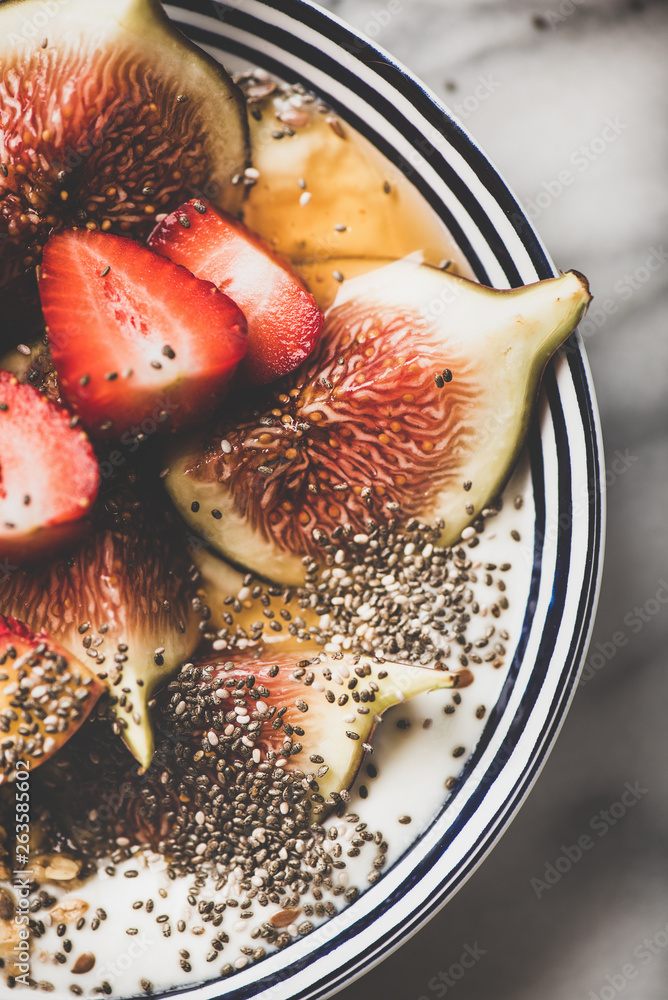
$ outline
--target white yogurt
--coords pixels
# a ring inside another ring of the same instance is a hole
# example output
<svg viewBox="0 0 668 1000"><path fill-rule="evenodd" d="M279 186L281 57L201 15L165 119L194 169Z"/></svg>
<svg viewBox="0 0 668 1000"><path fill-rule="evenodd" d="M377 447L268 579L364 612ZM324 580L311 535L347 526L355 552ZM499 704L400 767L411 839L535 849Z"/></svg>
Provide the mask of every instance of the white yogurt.
<svg viewBox="0 0 668 1000"><path fill-rule="evenodd" d="M434 817L450 795L445 783L460 775L481 734L502 687L518 641L527 602L531 570L526 554L530 548L510 537L514 528L523 540L533 539L533 506L530 500L530 482L525 458L505 490L503 512L489 520L476 548L468 550L479 580L471 587L482 611L469 622L467 636L470 642L482 637L490 624L496 628L489 644L499 641L505 648L502 667L494 668L491 663L471 664L475 679L471 686L457 692L454 713L446 714L443 708L454 703L451 689L427 693L387 712L373 737L373 754L366 757L353 788L347 814L357 814L370 832L380 831L388 844L386 869L399 858ZM217 978L228 963L236 969L254 959L241 953L241 948L273 950L251 936L253 930L282 908L278 904L252 905L254 916L244 921L241 908L226 906L220 926L216 928L187 899L195 876L169 881L166 862L158 855L141 852L118 866L113 877L104 872L104 862L97 877L66 893L56 886L46 886L52 895L74 897L88 904L85 927L78 931L70 923L63 938L58 937L55 922L33 945L31 976L36 980L53 983L55 997L71 1000L70 985L82 987L86 996L101 996L91 991L107 982L116 998L142 993L141 980L148 980L155 991ZM366 844L358 857L349 858L344 845L356 837L355 824L335 819L324 825L338 825L346 868L333 874L335 883L365 889L377 848L374 843ZM507 572L492 571L492 578L503 578L510 607L495 619L486 608L502 596L498 588L485 585L484 563L512 564ZM198 894L197 900L219 902L245 897L233 883L216 894L211 879ZM85 975L72 974L71 967L84 952L95 954L95 966ZM299 925L308 920L316 927L323 919L302 913L286 931L296 937ZM230 938L211 963L213 937L223 930ZM54 957L68 938L73 947L62 965ZM90 928L99 906L107 913L96 931ZM343 897L326 894L340 910L345 904ZM516 510L513 501L518 494L526 498L522 510ZM299 903L314 905L316 901L305 895ZM123 872L136 869L138 877L126 878ZM371 779L366 767L371 764L378 774ZM482 705L486 710L482 719L475 714ZM134 900L143 902L141 909L132 909ZM147 912L146 900L153 900L152 912ZM48 923L43 911L34 916Z"/></svg>

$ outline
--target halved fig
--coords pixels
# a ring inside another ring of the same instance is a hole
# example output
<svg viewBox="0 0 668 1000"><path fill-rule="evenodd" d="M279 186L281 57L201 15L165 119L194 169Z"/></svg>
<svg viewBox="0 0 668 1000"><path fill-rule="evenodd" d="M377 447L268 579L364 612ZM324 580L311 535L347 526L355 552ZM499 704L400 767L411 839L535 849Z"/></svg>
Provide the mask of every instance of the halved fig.
<svg viewBox="0 0 668 1000"><path fill-rule="evenodd" d="M118 835L169 855L171 864L191 872L198 863L236 864L235 837L228 837L231 818L238 835L251 837L258 826L265 827L267 851L278 851L286 841L274 832L310 825L347 800L346 795L369 748L371 734L386 709L427 691L467 686L473 678L468 668L452 673L351 656L304 658L301 648L266 649L262 658L240 652L224 660L215 655L186 663L157 697L156 722L164 737L158 745L154 766L142 775L113 743L108 749L103 726L90 727L41 773L41 785L50 803L55 825L89 852L114 851ZM106 761L102 773L95 762ZM201 837L203 824L211 836ZM205 851L196 848L206 839Z"/></svg>
<svg viewBox="0 0 668 1000"><path fill-rule="evenodd" d="M573 330L591 300L586 280L576 272L511 290L495 290L406 259L347 282L327 316L320 344L304 366L244 412L224 413L207 428L179 444L171 454L166 485L181 514L195 530L229 560L276 581L295 585L303 581L303 557L321 558L318 535L347 525L353 534L393 517L445 523L441 544L454 544L467 524L497 496L512 469L526 434L542 372L552 354Z"/></svg>
<svg viewBox="0 0 668 1000"><path fill-rule="evenodd" d="M379 663L367 657L321 654L311 659L303 659L301 650L267 649L262 659L238 653L223 660L200 659L192 668L185 668L173 684L170 706L164 710L167 721L171 718L199 754L200 767L220 770L234 761L255 761L256 765L267 759L283 770L303 772L316 814L335 804L340 793L349 789L370 746L371 735L386 709L434 689L466 687L472 682L472 674L466 667L455 673L389 662Z"/></svg>
<svg viewBox="0 0 668 1000"><path fill-rule="evenodd" d="M248 133L242 96L218 63L182 36L165 15L158 0L121 0L108 4L79 0L54 5L56 12L45 21L42 0L23 0L0 5L0 288L38 263L43 245L54 226L77 224L142 238L152 230L157 213L169 212L190 196L204 194L211 200L229 208L237 203L239 190L227 182L247 165Z"/></svg>
<svg viewBox="0 0 668 1000"><path fill-rule="evenodd" d="M15 779L18 764L28 765L30 772L54 754L81 726L106 688L103 682L80 660L67 651L46 632L34 632L25 624L10 616L0 615L0 784Z"/></svg>
<svg viewBox="0 0 668 1000"><path fill-rule="evenodd" d="M301 88L292 88L275 80L257 79L248 74L239 82L246 94L251 112L249 119L253 165L257 173L248 189L243 211L245 223L296 264L315 263L338 257L374 257L381 253L394 260L415 251L424 251L430 263L437 265L444 259L452 259L462 274L471 274L464 258L443 223L425 205L424 200L409 180L364 138Z"/></svg>
<svg viewBox="0 0 668 1000"><path fill-rule="evenodd" d="M48 557L77 540L89 526L89 516L99 488L99 470L93 449L83 430L71 426L72 415L27 384L20 384L14 374L0 370L0 559L19 562Z"/></svg>
<svg viewBox="0 0 668 1000"><path fill-rule="evenodd" d="M93 534L64 558L6 574L0 585L0 611L20 618L35 630L45 630L67 650L90 664L91 668L110 685L115 727L143 768L149 765L153 752L154 741L149 702L157 685L168 677L197 646L199 618L191 605L195 592L186 545L178 524L159 506L141 502L133 490L122 489L106 497L104 520Z"/></svg>

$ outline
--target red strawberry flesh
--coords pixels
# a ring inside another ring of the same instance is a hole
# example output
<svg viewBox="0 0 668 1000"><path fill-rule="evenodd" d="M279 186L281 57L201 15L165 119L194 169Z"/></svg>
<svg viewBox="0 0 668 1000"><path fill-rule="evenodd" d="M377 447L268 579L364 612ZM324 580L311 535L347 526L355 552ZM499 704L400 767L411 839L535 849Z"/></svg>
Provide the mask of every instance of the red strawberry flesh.
<svg viewBox="0 0 668 1000"><path fill-rule="evenodd" d="M294 370L310 355L320 335L323 319L320 309L290 265L272 251L265 242L235 219L216 210L202 201L192 200L170 215L155 229L148 243L152 248L191 270L193 274L211 281L234 300L244 313L248 322L248 352L239 370L250 384L265 384Z"/></svg>
<svg viewBox="0 0 668 1000"><path fill-rule="evenodd" d="M53 235L44 249L40 292L52 355L66 402L95 436L116 437L135 428L135 435L147 419L167 431L190 425L210 416L224 396L230 380L246 349L246 322L239 308L210 282L200 280L186 270L130 239L78 228Z"/></svg>
<svg viewBox="0 0 668 1000"><path fill-rule="evenodd" d="M53 553L78 537L86 527L86 517L96 497L99 484L98 465L91 445L82 430L71 427L71 415L59 405L49 401L31 386L19 383L12 373L0 371L0 557L9 561L39 558Z"/></svg>

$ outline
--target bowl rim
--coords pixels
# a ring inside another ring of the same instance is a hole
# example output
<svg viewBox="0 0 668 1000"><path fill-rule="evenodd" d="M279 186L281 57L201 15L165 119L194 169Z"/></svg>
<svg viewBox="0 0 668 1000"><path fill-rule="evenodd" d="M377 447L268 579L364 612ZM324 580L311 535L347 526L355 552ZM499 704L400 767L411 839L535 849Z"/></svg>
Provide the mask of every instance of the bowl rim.
<svg viewBox="0 0 668 1000"><path fill-rule="evenodd" d="M600 586L605 525L604 460L598 411L582 341L576 333L544 375L542 411L530 430L529 449L536 507L532 590L518 649L496 705L454 791L435 818L377 884L317 930L229 979L171 988L153 995L209 1000L215 997L327 998L367 972L421 928L469 878L491 850L523 803L546 761L573 698L591 634ZM233 52L285 79L302 80L375 145L415 184L439 213L482 283L514 286L558 273L517 198L481 148L444 104L414 74L368 38L308 0L177 0L166 7L169 15L195 41L222 57ZM398 148L376 126L385 115L394 127L401 122L405 142ZM448 868L451 849L462 837L466 843L455 867ZM456 804L456 820L441 823ZM343 99L353 81L355 100ZM404 154L410 145L419 154L412 160ZM479 829L474 821L484 813L489 817ZM407 121L406 106L418 117ZM321 86L325 74L333 86ZM547 478L557 493L550 496ZM443 201L445 187L453 197ZM360 113L370 106L376 114Z"/></svg>

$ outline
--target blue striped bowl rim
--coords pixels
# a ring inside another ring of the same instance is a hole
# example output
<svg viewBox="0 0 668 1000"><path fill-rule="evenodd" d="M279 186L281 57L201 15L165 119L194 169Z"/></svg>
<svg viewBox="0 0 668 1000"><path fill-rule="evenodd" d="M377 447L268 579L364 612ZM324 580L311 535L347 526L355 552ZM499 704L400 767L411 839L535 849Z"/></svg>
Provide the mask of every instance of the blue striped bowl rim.
<svg viewBox="0 0 668 1000"><path fill-rule="evenodd" d="M519 645L501 694L455 792L401 858L353 904L306 937L228 979L168 991L165 995L210 1000L224 996L233 1000L262 996L263 1000L315 1000L330 996L382 960L429 920L463 884L489 852L523 802L543 766L570 704L591 632L601 572L604 527L603 456L597 410L586 358L576 335L544 374L541 409L531 428L528 442L535 507L532 580ZM556 270L516 198L480 148L433 93L387 53L308 0L180 0L165 9L186 34L221 61L236 55L289 81L303 81L376 146L414 184L445 222L480 282L505 288L555 275Z"/></svg>

